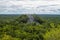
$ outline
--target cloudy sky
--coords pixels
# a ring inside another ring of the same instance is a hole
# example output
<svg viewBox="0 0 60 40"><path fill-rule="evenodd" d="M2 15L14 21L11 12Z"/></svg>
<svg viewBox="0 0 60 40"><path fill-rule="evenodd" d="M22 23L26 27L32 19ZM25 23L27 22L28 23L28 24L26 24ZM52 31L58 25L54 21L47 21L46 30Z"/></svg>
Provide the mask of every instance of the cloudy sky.
<svg viewBox="0 0 60 40"><path fill-rule="evenodd" d="M60 12L60 0L0 0L0 14L59 14Z"/></svg>

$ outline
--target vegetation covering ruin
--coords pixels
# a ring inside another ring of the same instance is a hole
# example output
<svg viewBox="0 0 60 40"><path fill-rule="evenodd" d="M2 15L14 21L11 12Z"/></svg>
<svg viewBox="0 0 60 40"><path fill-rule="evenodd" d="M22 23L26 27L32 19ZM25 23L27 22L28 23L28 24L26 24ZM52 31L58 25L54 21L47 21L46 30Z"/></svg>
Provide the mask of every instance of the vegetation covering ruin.
<svg viewBox="0 0 60 40"><path fill-rule="evenodd" d="M15 16L17 15L11 16L13 15L8 16L4 15L5 16L0 16L0 40L60 40L60 20L59 22L60 18L59 20L60 16L53 16L55 17L51 16L47 16L49 17L37 15L31 15L34 16L32 17L30 21L30 18L26 15L19 15ZM32 20L32 18L33 18L35 19Z"/></svg>

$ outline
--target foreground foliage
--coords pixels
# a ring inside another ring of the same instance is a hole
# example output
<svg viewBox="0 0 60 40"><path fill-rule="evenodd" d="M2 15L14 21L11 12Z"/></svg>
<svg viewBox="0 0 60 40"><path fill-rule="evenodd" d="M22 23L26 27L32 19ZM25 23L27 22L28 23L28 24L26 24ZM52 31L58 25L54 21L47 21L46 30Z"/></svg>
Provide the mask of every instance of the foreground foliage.
<svg viewBox="0 0 60 40"><path fill-rule="evenodd" d="M56 29L53 29L49 32L48 32L44 35L44 39L47 40L60 40L60 27L59 29L55 28Z"/></svg>

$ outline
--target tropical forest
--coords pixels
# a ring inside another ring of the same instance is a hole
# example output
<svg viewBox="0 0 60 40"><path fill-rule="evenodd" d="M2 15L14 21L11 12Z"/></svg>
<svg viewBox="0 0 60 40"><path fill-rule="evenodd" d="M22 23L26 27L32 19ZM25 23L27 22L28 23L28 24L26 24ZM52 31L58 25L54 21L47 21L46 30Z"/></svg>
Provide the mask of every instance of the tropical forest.
<svg viewBox="0 0 60 40"><path fill-rule="evenodd" d="M13 15L4 14L6 15L3 14L3 16L1 13L0 18L0 40L60 40L60 15L53 15L49 14L51 15L47 14L42 14L44 15L40 14L31 14L33 15L29 14L25 14L21 15L23 14L19 15L18 14L16 15L11 14Z"/></svg>

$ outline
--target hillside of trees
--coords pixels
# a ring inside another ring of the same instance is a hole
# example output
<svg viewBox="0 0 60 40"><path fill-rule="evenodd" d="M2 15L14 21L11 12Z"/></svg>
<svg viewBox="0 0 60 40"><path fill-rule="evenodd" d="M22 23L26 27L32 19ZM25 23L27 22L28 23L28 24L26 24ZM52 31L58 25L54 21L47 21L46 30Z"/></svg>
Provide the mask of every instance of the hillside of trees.
<svg viewBox="0 0 60 40"><path fill-rule="evenodd" d="M4 20L5 15L4 17L0 16L0 40L60 40L60 21L57 21L60 20L60 19L59 19L60 18L60 15L59 18L58 17L48 17L48 18L47 17L45 18L45 17L42 17L37 15L32 15L33 16L33 21L31 17L31 21L30 18L26 15L15 16L15 17L11 16L10 19L8 15ZM58 18L58 19L57 19Z"/></svg>

